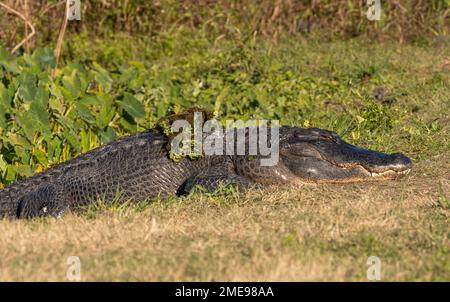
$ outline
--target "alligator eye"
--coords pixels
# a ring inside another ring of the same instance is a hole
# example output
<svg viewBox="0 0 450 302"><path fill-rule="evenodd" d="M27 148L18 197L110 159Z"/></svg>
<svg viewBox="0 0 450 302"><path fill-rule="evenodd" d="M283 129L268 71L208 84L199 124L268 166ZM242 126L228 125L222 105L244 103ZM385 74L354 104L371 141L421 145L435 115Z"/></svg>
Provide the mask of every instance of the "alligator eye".
<svg viewBox="0 0 450 302"><path fill-rule="evenodd" d="M338 143L338 140L334 135L330 134L321 134L323 135L318 136L322 139L330 141L337 143Z"/></svg>

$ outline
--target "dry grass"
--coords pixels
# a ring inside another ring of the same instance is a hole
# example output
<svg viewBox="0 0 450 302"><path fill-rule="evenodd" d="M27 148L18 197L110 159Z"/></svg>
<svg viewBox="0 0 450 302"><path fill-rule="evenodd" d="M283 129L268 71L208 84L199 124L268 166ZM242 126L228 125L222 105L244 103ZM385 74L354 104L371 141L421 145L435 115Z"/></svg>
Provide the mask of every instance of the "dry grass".
<svg viewBox="0 0 450 302"><path fill-rule="evenodd" d="M365 184L308 186L299 191L290 188L255 191L241 196L215 197L198 194L187 198L151 203L142 208L134 207L110 207L81 214L69 214L61 220L31 221L0 221L0 280L66 280L67 257L73 255L80 256L82 280L366 280L367 258L373 254L382 260L382 280L450 280L449 229L450 206L448 197L450 192L450 154L446 153L417 164L412 174L399 181Z"/></svg>
<svg viewBox="0 0 450 302"><path fill-rule="evenodd" d="M293 0L287 1L251 0L229 1L222 0L214 1L205 0L195 1L128 1L116 0L100 1L84 0L81 4L81 22L70 22L67 34L70 42L70 33L80 32L91 33L93 37L108 36L113 32L121 31L129 35L155 35L181 27L191 28L199 31L199 35L207 35L216 38L231 37L255 33L267 37L276 38L284 35L302 37L313 35L320 35L324 38L337 37L345 38L363 36L375 39L393 39L397 41L421 41L425 37L432 37L449 35L450 8L447 0L408 0L382 1L382 14L380 22L367 21L366 15L368 8L367 1L340 0L305 1ZM13 0L2 0L5 4L21 12L26 11L35 27L37 33L31 41L30 47L55 42L60 25L64 18L64 1L58 0L35 1ZM22 20L9 15L5 10L0 9L0 43L11 48L26 36Z"/></svg>

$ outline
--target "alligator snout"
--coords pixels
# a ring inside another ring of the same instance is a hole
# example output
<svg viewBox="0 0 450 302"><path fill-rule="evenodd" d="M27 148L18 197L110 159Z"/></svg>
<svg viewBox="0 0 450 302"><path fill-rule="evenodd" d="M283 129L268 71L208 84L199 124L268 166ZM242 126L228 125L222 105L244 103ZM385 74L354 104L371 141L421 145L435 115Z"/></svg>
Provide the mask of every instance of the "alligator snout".
<svg viewBox="0 0 450 302"><path fill-rule="evenodd" d="M317 129L305 129L302 137L297 136L289 141L286 149L282 154L285 165L301 180L308 182L347 182L384 179L393 179L406 174L412 169L412 162L410 158L401 153L394 153L390 154L367 149L352 145L344 141L335 134L332 136L308 136L308 130L312 132Z"/></svg>
<svg viewBox="0 0 450 302"><path fill-rule="evenodd" d="M383 179L396 178L400 176L405 175L409 173L412 167L412 162L410 158L405 155L401 153L394 153L387 156L379 156L380 163L373 165L364 166L364 169L369 173L371 178L379 179Z"/></svg>
<svg viewBox="0 0 450 302"><path fill-rule="evenodd" d="M381 163L377 165L366 167L370 172L377 173L382 173L387 171L402 172L410 170L412 167L412 162L410 158L405 155L401 153L393 153L386 158L382 156L378 157L381 159Z"/></svg>

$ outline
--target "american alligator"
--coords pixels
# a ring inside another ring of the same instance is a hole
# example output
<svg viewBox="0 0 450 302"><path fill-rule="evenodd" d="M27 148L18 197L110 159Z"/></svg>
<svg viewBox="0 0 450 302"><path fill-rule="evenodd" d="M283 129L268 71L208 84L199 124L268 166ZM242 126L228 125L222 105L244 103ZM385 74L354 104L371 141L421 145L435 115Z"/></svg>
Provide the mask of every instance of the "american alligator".
<svg viewBox="0 0 450 302"><path fill-rule="evenodd" d="M279 128L279 162L273 166L264 166L260 165L262 157L246 155L223 155L205 156L194 159L186 157L176 162L168 157L168 147L169 139L161 129L151 129L120 138L110 143L90 151L63 163L53 166L42 172L31 177L13 183L0 191L0 217L21 218L30 218L38 216L49 216L60 217L67 209L101 199L107 201L117 198L140 201L148 198L170 194L186 194L199 184L209 191L213 191L222 184L234 184L244 189L257 185L261 186L290 184L299 185L306 183L337 183L389 179L394 179L410 171L412 163L408 157L400 153L387 154L354 146L345 142L335 132L314 128L308 129L284 126Z"/></svg>

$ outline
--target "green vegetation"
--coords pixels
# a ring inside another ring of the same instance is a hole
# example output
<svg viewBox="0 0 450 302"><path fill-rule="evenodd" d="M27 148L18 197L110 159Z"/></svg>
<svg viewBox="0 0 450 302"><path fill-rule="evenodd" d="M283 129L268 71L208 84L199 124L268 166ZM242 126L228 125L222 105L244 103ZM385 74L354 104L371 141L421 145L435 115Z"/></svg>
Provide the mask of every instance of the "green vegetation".
<svg viewBox="0 0 450 302"><path fill-rule="evenodd" d="M0 84L0 145L1 151L0 164L1 182L6 183L42 170L50 164L62 161L114 139L119 136L153 126L157 120L170 112L197 106L217 112L220 118L246 119L253 118L279 119L283 124L332 129L353 143L386 151L402 150L416 159L425 159L449 149L449 135L448 113L450 109L449 73L446 54L449 44L442 44L431 47L385 43L380 44L361 39L345 42L295 41L288 39L275 43L257 38L242 40L237 39L218 42L196 36L191 32L181 30L168 34L162 34L156 39L132 38L120 35L108 40L94 39L81 35L68 44L71 56L65 56L63 66L54 79L49 74L55 62L51 49L38 47L31 55L12 57L4 49L0 50L1 79ZM390 93L386 100L373 94L380 86Z"/></svg>
<svg viewBox="0 0 450 302"><path fill-rule="evenodd" d="M448 1L399 1L400 7L383 2L384 20L370 23L364 17L363 1L330 1L317 5L304 1L263 1L260 7L245 1L192 4L184 1L106 1L114 4L107 8L104 1L84 1L83 22L70 23L56 74L50 76L56 62L53 52L60 16L56 7L43 14L37 0L30 8L38 35L16 55L8 52L21 38L22 21L12 22L0 15L0 102L0 186L33 174L121 136L154 126L169 113L199 106L215 113L219 119L279 119L281 124L331 129L353 144L388 152L403 152L414 159L412 173L399 181L361 184L305 186L300 189L272 188L240 194L228 186L216 194L197 192L185 197L156 200L138 204L131 201L93 204L60 220L0 221L0 280L65 280L66 258L71 255L81 256L83 280L366 280L367 257L374 255L382 259L382 280L450 280L449 242L450 98L450 40L448 34ZM8 26L18 28L16 36L9 36Z"/></svg>
<svg viewBox="0 0 450 302"><path fill-rule="evenodd" d="M108 38L120 31L132 36L141 35L148 37L157 37L161 34L182 28L196 31L197 35L223 41L241 36L259 36L274 39L288 35L292 37L319 37L325 40L340 38L347 39L362 36L375 40L393 40L403 42L427 43L427 38L446 35L450 33L448 24L450 0L413 0L381 1L382 14L380 22L369 22L366 18L368 7L366 1L344 0L263 1L245 0L188 1L168 0L149 1L143 0L133 1L113 0L103 1L83 0L81 12L82 22L69 23L69 34L84 32L97 37ZM38 33L31 43L35 45L47 44L56 41L64 13L64 7L60 0L34 0L24 4L22 0L5 0L3 2L22 11L26 10ZM0 44L13 45L19 43L25 34L23 21L0 10Z"/></svg>

